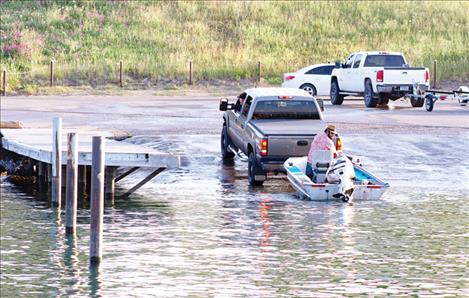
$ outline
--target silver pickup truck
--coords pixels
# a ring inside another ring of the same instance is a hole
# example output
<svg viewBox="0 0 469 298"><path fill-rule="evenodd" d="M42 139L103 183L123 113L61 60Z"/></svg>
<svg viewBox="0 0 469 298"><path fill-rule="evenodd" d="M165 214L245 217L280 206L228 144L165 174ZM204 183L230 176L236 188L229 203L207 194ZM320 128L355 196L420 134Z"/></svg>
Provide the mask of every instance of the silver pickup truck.
<svg viewBox="0 0 469 298"><path fill-rule="evenodd" d="M236 155L248 157L248 180L251 185L262 185L266 178L268 172L278 173L284 172L283 163L290 157L307 156L314 135L323 130L325 126L322 115L323 104L301 89L285 88L253 88L245 91L238 96L236 103L229 103L227 98L221 100L219 110L225 112L223 116L223 126L221 134L221 152L224 160L232 160Z"/></svg>

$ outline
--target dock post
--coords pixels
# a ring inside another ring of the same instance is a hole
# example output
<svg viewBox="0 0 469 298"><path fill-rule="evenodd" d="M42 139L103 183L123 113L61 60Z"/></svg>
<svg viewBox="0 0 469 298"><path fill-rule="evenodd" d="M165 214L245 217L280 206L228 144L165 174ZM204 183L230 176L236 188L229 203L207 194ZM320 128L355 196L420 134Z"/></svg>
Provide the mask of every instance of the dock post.
<svg viewBox="0 0 469 298"><path fill-rule="evenodd" d="M53 124L52 145L53 143L52 152L52 191L51 189L52 206L60 208L61 198L61 175L62 170L61 166L62 156L61 146L62 120L60 117L55 117L53 120Z"/></svg>
<svg viewBox="0 0 469 298"><path fill-rule="evenodd" d="M86 191L86 165L78 165L78 188L80 193L85 193Z"/></svg>
<svg viewBox="0 0 469 298"><path fill-rule="evenodd" d="M104 180L105 172L104 174L105 160L105 147L104 138L100 136L92 138L92 159L91 182L91 209L90 232L90 264L99 264L102 257L102 244L103 220L104 198Z"/></svg>
<svg viewBox="0 0 469 298"><path fill-rule="evenodd" d="M66 234L75 234L76 232L77 201L78 168L78 135L75 133L68 133L67 138L67 144L68 152L67 156L66 187Z"/></svg>
<svg viewBox="0 0 469 298"><path fill-rule="evenodd" d="M38 188L40 193L44 193L47 192L47 165L43 162L39 161L38 164L38 171L37 169L38 175Z"/></svg>
<svg viewBox="0 0 469 298"><path fill-rule="evenodd" d="M105 199L114 202L115 186L116 171L116 167L110 166L105 168Z"/></svg>

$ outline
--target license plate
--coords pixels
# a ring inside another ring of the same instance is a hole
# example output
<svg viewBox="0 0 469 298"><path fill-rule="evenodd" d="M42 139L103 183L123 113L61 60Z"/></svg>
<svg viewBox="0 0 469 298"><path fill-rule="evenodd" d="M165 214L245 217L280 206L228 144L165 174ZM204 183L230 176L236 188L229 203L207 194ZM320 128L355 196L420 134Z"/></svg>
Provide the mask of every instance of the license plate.
<svg viewBox="0 0 469 298"><path fill-rule="evenodd" d="M401 86L400 89L402 91L409 91L409 86Z"/></svg>

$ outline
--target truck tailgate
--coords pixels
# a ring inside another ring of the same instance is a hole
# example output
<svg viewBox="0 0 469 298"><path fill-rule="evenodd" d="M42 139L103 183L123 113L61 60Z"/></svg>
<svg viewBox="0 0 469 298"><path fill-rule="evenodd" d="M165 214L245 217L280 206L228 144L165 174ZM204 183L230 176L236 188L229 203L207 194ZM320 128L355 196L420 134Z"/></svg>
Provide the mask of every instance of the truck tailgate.
<svg viewBox="0 0 469 298"><path fill-rule="evenodd" d="M384 84L389 85L412 85L413 83L417 83L424 84L426 79L426 68L398 68L384 67Z"/></svg>
<svg viewBox="0 0 469 298"><path fill-rule="evenodd" d="M268 156L289 157L296 157L305 156L308 154L314 135L272 135L268 137Z"/></svg>

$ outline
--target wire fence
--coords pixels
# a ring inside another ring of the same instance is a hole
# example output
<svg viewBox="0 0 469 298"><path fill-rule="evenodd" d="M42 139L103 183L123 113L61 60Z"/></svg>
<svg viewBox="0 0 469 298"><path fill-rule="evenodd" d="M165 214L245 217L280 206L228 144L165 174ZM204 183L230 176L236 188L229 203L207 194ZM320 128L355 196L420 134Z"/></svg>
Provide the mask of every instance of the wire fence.
<svg viewBox="0 0 469 298"><path fill-rule="evenodd" d="M29 71L14 71L10 72L5 69L1 72L1 86L0 94L5 96L21 92L29 87L34 86L34 88L43 87L53 88L54 87L74 87L89 86L93 88L116 86L125 89L147 89L170 84L175 85L197 85L197 74L200 78L207 77L201 69L198 73L193 60L187 60L187 72L181 75L167 76L149 73L143 74L131 69L125 70L125 61L121 61L111 64L100 64L99 67L91 67L88 65L63 65L51 59L50 64L37 67ZM261 61L258 61L255 66L247 71L252 74L250 79L257 88L261 80Z"/></svg>

